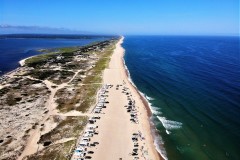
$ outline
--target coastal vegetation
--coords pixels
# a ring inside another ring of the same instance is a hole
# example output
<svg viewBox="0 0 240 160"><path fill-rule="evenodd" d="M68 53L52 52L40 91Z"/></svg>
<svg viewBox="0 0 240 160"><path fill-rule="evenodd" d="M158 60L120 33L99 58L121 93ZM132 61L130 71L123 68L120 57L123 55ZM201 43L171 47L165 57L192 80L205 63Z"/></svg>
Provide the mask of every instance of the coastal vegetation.
<svg viewBox="0 0 240 160"><path fill-rule="evenodd" d="M54 129L40 137L39 144L45 146L43 150L32 155L27 157L28 160L33 160L38 159L42 160L51 159L58 159L63 160L70 159L72 153L71 152L74 147L76 143L76 140L79 135L83 130L83 129L87 122L87 117L83 116L82 117L74 116L66 117L65 119L61 119L63 118L59 116L55 116L53 117L55 122L58 123L56 127Z"/></svg>
<svg viewBox="0 0 240 160"><path fill-rule="evenodd" d="M31 72L27 74L31 76L34 78L41 80L46 80L46 79L56 84L60 84L66 82L68 82L74 74L74 72L65 70L39 70L38 69L31 71Z"/></svg>
<svg viewBox="0 0 240 160"><path fill-rule="evenodd" d="M86 112L91 105L95 103L95 96L97 91L101 85L102 79L102 74L103 70L107 67L111 55L115 47L115 43L112 43L112 44L105 48L104 52L99 52L91 53L91 55L96 54L94 55L99 55L97 60L94 66L87 71L89 73L85 77L81 79L77 79L77 78L82 76L83 72L78 73L78 75L74 78L78 80L76 81L72 81L74 85L75 83L74 91L69 92L67 88L64 88L60 90L56 93L56 98L57 98L56 102L58 103L58 109L63 112L67 112L71 110L75 110L83 112ZM81 81L82 82L80 86L79 85L79 81ZM78 84L78 86L75 85ZM70 96L65 96L68 95Z"/></svg>
<svg viewBox="0 0 240 160"><path fill-rule="evenodd" d="M0 143L0 153L1 157L5 157L10 159L14 159L22 153L25 144L24 141L26 141L29 136L30 131L35 129L38 123L41 119L43 115L45 115L48 110L44 105L49 95L49 90L41 81L37 80L32 80L27 78L23 76L24 77L7 78L5 79L6 83L1 84L5 84L4 88L0 89L0 112L1 110L0 118L1 122L0 123L1 127L0 136L0 141L3 143Z"/></svg>
<svg viewBox="0 0 240 160"><path fill-rule="evenodd" d="M74 147L76 143L76 140L69 140L69 141L61 143L51 145L51 147L48 147L40 151L36 154L34 154L24 159L31 160L51 160L57 159L55 160L67 160L71 158L71 151Z"/></svg>
<svg viewBox="0 0 240 160"><path fill-rule="evenodd" d="M81 132L84 126L86 125L87 121L87 117L83 116L69 116L63 119L59 116L53 116L54 120L57 124L57 125L54 129L47 133L41 136L39 142L40 143L44 144L44 142L46 142L50 141L51 143L55 143L55 142L60 140L64 138L76 138Z"/></svg>
<svg viewBox="0 0 240 160"><path fill-rule="evenodd" d="M41 134L40 138L37 143L32 145L42 146L34 155L24 155L23 159L69 159L75 146L77 140L87 122L87 117L77 115L70 116L64 115L71 111L75 111L83 113L87 112L95 102L97 92L101 85L102 81L102 72L107 66L111 55L115 47L117 39L110 40L94 43L81 47L73 47L50 49L41 49L42 54L32 57L25 60L25 64L14 72L1 78L0 81L1 86L0 91L0 97L1 111L5 114L0 114L2 129L0 133L0 156L4 158L17 158L26 148L26 141L31 137L33 133L37 133ZM51 129L45 126L49 123L54 127ZM19 123L24 124L19 127ZM11 129L7 128L11 124ZM12 136L9 138L3 138L8 136Z"/></svg>

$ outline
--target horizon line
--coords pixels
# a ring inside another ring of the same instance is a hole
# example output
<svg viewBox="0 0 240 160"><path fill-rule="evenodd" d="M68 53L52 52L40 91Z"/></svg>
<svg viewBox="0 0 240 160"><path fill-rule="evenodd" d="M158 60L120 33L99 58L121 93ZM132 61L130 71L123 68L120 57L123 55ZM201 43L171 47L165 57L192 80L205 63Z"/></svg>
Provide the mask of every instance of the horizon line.
<svg viewBox="0 0 240 160"><path fill-rule="evenodd" d="M86 33L88 34L80 33L49 33L0 33L0 36L5 35L67 35L86 36L222 36L235 37L239 37L240 35L240 34L117 34L101 33Z"/></svg>

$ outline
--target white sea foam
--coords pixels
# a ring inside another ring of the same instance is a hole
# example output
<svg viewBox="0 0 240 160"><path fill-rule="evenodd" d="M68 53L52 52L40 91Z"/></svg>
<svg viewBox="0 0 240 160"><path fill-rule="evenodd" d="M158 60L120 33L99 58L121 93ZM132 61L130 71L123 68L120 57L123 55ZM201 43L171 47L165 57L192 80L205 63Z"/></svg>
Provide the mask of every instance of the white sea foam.
<svg viewBox="0 0 240 160"><path fill-rule="evenodd" d="M151 102L147 101L148 103L148 105L152 113L152 114L156 115L160 115L163 113L159 111L159 108L153 106Z"/></svg>
<svg viewBox="0 0 240 160"><path fill-rule="evenodd" d="M172 133L169 131L181 128L183 124L180 122L169 120L168 121L165 117L157 116L158 120L159 119L166 130L167 135L168 134Z"/></svg>
<svg viewBox="0 0 240 160"><path fill-rule="evenodd" d="M153 106L152 107L152 103L150 107L152 113L155 115L161 115L163 113L161 112L160 112L158 108Z"/></svg>
<svg viewBox="0 0 240 160"><path fill-rule="evenodd" d="M146 99L152 101L150 100L154 100L154 98L150 97L146 95L145 94Z"/></svg>
<svg viewBox="0 0 240 160"><path fill-rule="evenodd" d="M139 91L139 92L141 95L141 96L145 98L146 102L147 102L149 107L152 114L157 115L161 115L162 114L159 110L158 112L158 108L153 106L149 99L147 98L146 94L143 93Z"/></svg>
<svg viewBox="0 0 240 160"><path fill-rule="evenodd" d="M167 155L167 153L164 147L164 142L162 138L158 133L156 136L155 134L154 144L157 150L161 156L161 158L162 156L164 160L168 160Z"/></svg>
<svg viewBox="0 0 240 160"><path fill-rule="evenodd" d="M162 114L159 110L159 108L153 106L151 102L150 101L155 99L151 97L150 97L143 93L139 91L141 95L141 96L145 98L147 102L152 114L157 115L161 115Z"/></svg>
<svg viewBox="0 0 240 160"><path fill-rule="evenodd" d="M164 159L164 160L168 160L167 155L167 153L164 147L164 143L161 136L157 134L157 136L155 133L154 140L154 144L158 152ZM158 111L157 112L157 108L152 106L152 103L148 102L151 100L155 100L152 98L147 96L138 90L141 95L141 96L145 98L152 113L156 115L160 115L162 113ZM125 69L126 70L128 75L128 79L132 85L136 88L137 88L135 84L133 82L131 78L130 72L129 71L125 63L125 61L123 57L123 61Z"/></svg>

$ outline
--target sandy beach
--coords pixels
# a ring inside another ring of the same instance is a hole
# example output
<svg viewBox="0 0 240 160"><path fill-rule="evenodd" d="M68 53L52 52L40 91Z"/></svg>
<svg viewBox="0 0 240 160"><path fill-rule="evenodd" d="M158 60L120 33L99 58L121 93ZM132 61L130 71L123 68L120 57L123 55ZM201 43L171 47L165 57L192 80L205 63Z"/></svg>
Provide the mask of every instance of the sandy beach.
<svg viewBox="0 0 240 160"><path fill-rule="evenodd" d="M95 153L91 155L92 159L98 160L129 159L141 159L156 160L161 159L154 145L154 141L151 132L150 123L148 115L148 112L140 95L137 91L131 84L126 73L123 58L124 54L124 50L121 45L124 38L122 37L116 45L116 47L109 63L109 67L104 70L103 77L103 83L109 86L107 90L106 99L109 103L106 104L106 108L103 109L101 113L98 114L100 118L94 124L97 128L98 134L91 137L90 143L95 142L99 143L94 147L90 147L88 148ZM127 112L126 105L128 105L130 98L136 106L136 110L134 110L137 116L137 122L135 123L129 119L131 119L130 113ZM134 149L138 150L136 155L131 155ZM137 135L138 140L133 140L134 135Z"/></svg>
<svg viewBox="0 0 240 160"><path fill-rule="evenodd" d="M19 61L20 66L23 66L25 63L26 59L23 59Z"/></svg>
<svg viewBox="0 0 240 160"><path fill-rule="evenodd" d="M19 61L20 66L24 66L25 64L25 62L26 60L31 58L35 56L31 56L29 57L28 57Z"/></svg>

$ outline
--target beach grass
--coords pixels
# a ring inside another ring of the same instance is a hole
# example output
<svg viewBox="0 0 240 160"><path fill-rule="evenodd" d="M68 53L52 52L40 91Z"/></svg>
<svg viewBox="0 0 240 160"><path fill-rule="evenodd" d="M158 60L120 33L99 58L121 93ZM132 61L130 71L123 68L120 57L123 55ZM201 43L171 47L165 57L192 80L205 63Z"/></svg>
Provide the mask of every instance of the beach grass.
<svg viewBox="0 0 240 160"><path fill-rule="evenodd" d="M115 43L112 44L106 48L104 52L103 51L102 55L96 63L94 67L92 68L90 72L91 72L91 75L90 75L84 79L83 84L96 83L101 83L102 81L102 73L105 68L107 68L109 61L114 49L115 49ZM101 52L96 52L96 54L101 54Z"/></svg>
<svg viewBox="0 0 240 160"><path fill-rule="evenodd" d="M38 143L50 142L52 143L48 146L47 146L42 150L32 155L27 157L28 160L34 160L36 159L41 160L56 159L61 160L65 160L70 159L71 156L75 146L77 142L77 137L80 135L87 123L88 118L85 116L79 117L81 116L71 116L64 118L66 119L61 119L61 117L55 116L57 117L53 117L54 121L58 122L58 125L51 131L41 136L40 139ZM65 142L59 143L56 142L65 138L75 138Z"/></svg>
<svg viewBox="0 0 240 160"><path fill-rule="evenodd" d="M27 160L69 160L71 158L72 154L72 152L76 144L76 140L71 140L63 143L51 145L51 147L47 147L41 151L36 153L32 155L27 157Z"/></svg>
<svg viewBox="0 0 240 160"><path fill-rule="evenodd" d="M50 58L56 57L54 56L61 54L58 52L52 52L48 53L42 54L26 59L25 64L30 67L34 67L34 66L42 64L48 60Z"/></svg>
<svg viewBox="0 0 240 160"><path fill-rule="evenodd" d="M101 86L102 80L102 73L105 68L107 68L111 56L115 47L116 41L105 48L103 52L96 52L94 53L99 55L99 60L95 63L94 67L87 71L88 72L87 76L83 79L82 84L83 85L79 87L75 87L75 94L72 98L61 97L61 94L65 93L64 89L56 93L57 97L60 97L55 101L59 104L58 105L57 109L61 112L67 112L72 110L76 110L82 112L87 112L90 107L96 102L96 96L97 92ZM76 107L76 104L80 104L78 105ZM89 52L85 53L88 54Z"/></svg>
<svg viewBox="0 0 240 160"><path fill-rule="evenodd" d="M99 84L94 84L90 85L87 85L82 87L82 90L87 90L86 96L80 105L80 106L75 109L78 111L85 112L95 103L96 99L96 97L95 99L98 89L102 86Z"/></svg>
<svg viewBox="0 0 240 160"><path fill-rule="evenodd" d="M36 70L32 70L29 74L28 72L27 74L32 76L33 77L37 79L44 80L48 80L56 84L60 84L64 82L68 82L74 74L72 71L62 70L46 70L34 69Z"/></svg>
<svg viewBox="0 0 240 160"><path fill-rule="evenodd" d="M43 54L37 55L30 58L26 59L25 64L30 67L34 67L38 65L40 65L46 62L47 62L48 59L54 58L59 55L69 56L73 56L73 52L77 51L79 47L62 47L64 48L50 49L41 49L37 51L44 53Z"/></svg>
<svg viewBox="0 0 240 160"><path fill-rule="evenodd" d="M58 118L59 124L51 131L45 134L40 137L39 143L43 143L47 141L51 141L53 143L61 139L65 138L78 137L79 135L82 131L84 127L87 123L87 117L83 116L84 117L80 117L68 116L70 117L66 117L66 119L61 119L57 117L54 118Z"/></svg>
<svg viewBox="0 0 240 160"><path fill-rule="evenodd" d="M64 47L66 48L61 48L57 49L60 50L58 51L62 53L67 52L74 52L78 50L80 48L78 47Z"/></svg>

